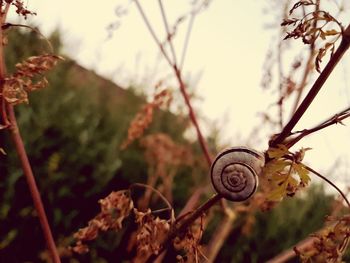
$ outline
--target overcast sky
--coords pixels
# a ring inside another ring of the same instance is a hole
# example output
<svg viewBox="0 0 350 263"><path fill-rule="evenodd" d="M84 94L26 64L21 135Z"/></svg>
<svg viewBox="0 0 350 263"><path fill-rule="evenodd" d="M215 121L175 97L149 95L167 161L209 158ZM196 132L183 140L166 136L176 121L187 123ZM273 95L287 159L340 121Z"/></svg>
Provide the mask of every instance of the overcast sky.
<svg viewBox="0 0 350 263"><path fill-rule="evenodd" d="M270 26L276 24L277 10L266 11L268 1L254 0L214 0L209 8L198 16L195 21L184 69L185 74L201 77L195 90L203 100L196 100L195 106L201 116L207 119L218 121L222 130L223 142L230 142L235 145L244 143L244 139L260 121L257 113L265 111L277 98L271 91L263 91L260 84L263 71L263 63L269 48L274 48L279 28ZM153 76L155 71L160 77L168 69L166 63L158 65L158 51L138 13L134 4L129 1L115 1L105 0L97 5L98 1L68 0L34 0L28 2L29 8L39 14L27 21L39 26L44 34L48 35L51 31L58 28L63 36L64 52L83 65L120 84L126 85L131 82L140 83ZM349 158L350 140L350 127L337 126L330 128L302 141L297 147L310 147L314 149L306 154L306 159L316 170L327 171L333 165L335 160L340 160L339 169L331 176L349 176L350 164ZM313 126L333 114L350 105L350 87L346 77L349 73L349 53L339 65L301 122L298 128L307 128ZM142 1L146 12L158 34L164 36L163 28L157 1ZM171 23L188 9L188 1L163 1ZM119 26L110 39L106 27L117 20L115 9L120 5L127 9L127 14L119 20ZM186 22L179 28L175 44L178 54L181 54L183 40L186 30ZM256 147L261 150L267 149L267 137ZM304 48L300 41L292 47ZM209 130L206 122L200 123L205 130ZM298 49L290 52L298 55ZM15 15L10 18L17 22ZM349 9L346 14L349 18ZM349 121L344 122L349 125Z"/></svg>

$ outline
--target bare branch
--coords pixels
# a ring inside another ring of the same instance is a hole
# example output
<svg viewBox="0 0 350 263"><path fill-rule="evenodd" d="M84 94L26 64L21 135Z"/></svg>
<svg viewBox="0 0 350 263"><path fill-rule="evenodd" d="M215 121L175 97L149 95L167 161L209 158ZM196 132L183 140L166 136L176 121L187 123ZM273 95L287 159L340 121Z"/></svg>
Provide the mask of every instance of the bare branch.
<svg viewBox="0 0 350 263"><path fill-rule="evenodd" d="M189 96L186 90L186 86L183 80L182 76L181 71L176 64L173 64L169 57L164 49L163 45L161 44L143 10L138 0L135 0L136 5L148 29L160 50L170 65L173 69L179 85L180 90L182 94L188 109L190 118L195 128L200 145L205 156L209 166L210 166L212 161L208 146L203 136L197 120L197 118L192 107Z"/></svg>
<svg viewBox="0 0 350 263"><path fill-rule="evenodd" d="M169 29L167 18L162 1L163 0L158 0L158 1L160 8L164 25L166 31L167 37L167 41L169 44L173 58L173 64L177 65L176 53L173 44L172 39L172 35Z"/></svg>
<svg viewBox="0 0 350 263"><path fill-rule="evenodd" d="M280 134L274 139L270 142L270 146L275 147L279 144L283 143L284 140L290 135L292 130L299 121L310 105L334 69L345 53L348 49L350 45L350 24L344 31L342 40L339 46L317 79L307 95L304 99L291 119L285 126Z"/></svg>
<svg viewBox="0 0 350 263"><path fill-rule="evenodd" d="M174 64L172 62L165 50L163 46L159 40L152 26L151 25L149 20L143 10L143 9L138 0L134 0L139 11L142 17L144 22L148 29L151 35L158 46L160 50L169 64L172 65Z"/></svg>
<svg viewBox="0 0 350 263"><path fill-rule="evenodd" d="M168 210L170 214L170 219L172 223L174 220L174 211L172 206L169 202L160 191L159 191L153 187L150 186L146 184L138 183L132 183L129 188L130 190L136 187L139 187L149 189L157 194L163 201L167 206L166 210ZM156 212L165 211L165 209L164 209L160 209Z"/></svg>
<svg viewBox="0 0 350 263"><path fill-rule="evenodd" d="M299 135L298 136L287 141L286 145L289 149L291 147L304 137L313 133L319 131L332 125L340 123L342 124L342 121L347 118L350 117L350 107L334 115L325 121L311 129L305 129L301 131L294 132L293 134L295 134L299 133Z"/></svg>
<svg viewBox="0 0 350 263"><path fill-rule="evenodd" d="M154 261L171 243L174 238L181 232L187 229L195 220L201 216L219 201L220 201L222 197L218 194L215 194L208 200L191 214L182 221L176 221L174 226L170 232L167 238L163 243L163 245L158 255L153 255L146 261L149 262L154 262Z"/></svg>
<svg viewBox="0 0 350 263"><path fill-rule="evenodd" d="M196 13L192 13L190 18L188 26L184 43L182 51L181 62L180 60L179 69L182 70L183 68L183 64L184 66L185 59L187 52L188 47L189 45L189 41L191 34L194 22L196 15Z"/></svg>
<svg viewBox="0 0 350 263"><path fill-rule="evenodd" d="M39 218L40 223L42 228L47 245L54 263L61 263L59 256L55 243L48 221L46 214L40 195L28 158L27 154L25 150L23 142L18 128L13 106L8 104L7 106L8 110L10 123L11 123L10 130L13 142L15 145L16 150L22 166L22 169L26 179L33 201L34 206Z"/></svg>

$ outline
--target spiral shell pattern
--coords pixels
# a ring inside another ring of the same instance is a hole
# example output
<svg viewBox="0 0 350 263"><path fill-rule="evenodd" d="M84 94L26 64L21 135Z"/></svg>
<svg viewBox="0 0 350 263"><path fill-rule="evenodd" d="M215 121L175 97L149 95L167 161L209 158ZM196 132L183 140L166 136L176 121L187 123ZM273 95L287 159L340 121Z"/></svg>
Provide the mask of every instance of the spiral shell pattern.
<svg viewBox="0 0 350 263"><path fill-rule="evenodd" d="M258 177L260 174L265 161L262 153L246 147L233 147L220 152L215 159L211 167L211 177L212 183L216 191L225 198L231 201L242 201L246 200L254 194L258 185Z"/></svg>

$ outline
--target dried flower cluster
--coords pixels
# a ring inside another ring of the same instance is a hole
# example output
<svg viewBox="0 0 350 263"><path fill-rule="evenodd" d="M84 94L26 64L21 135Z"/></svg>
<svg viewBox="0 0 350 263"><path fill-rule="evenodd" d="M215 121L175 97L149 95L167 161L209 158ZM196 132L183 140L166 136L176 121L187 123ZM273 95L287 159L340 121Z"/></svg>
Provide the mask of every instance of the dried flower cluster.
<svg viewBox="0 0 350 263"><path fill-rule="evenodd" d="M16 13L19 15L23 16L26 20L28 16L29 15L36 15L36 13L29 10L27 8L24 4L23 1L17 0L6 0L3 2L6 2L1 4L9 4L13 5L16 9Z"/></svg>
<svg viewBox="0 0 350 263"><path fill-rule="evenodd" d="M281 24L281 26L294 26L294 28L290 33L289 31L284 39L292 38L296 39L301 38L304 44L314 45L317 39L322 39L325 43L320 47L315 61L316 69L319 73L321 71L320 64L324 56L325 56L329 50L332 57L335 49L335 45L338 39L342 36L343 28L339 21L327 12L322 10L318 10L309 13L305 15L301 18L295 18L285 19ZM298 7L303 6L316 5L313 1L309 0L297 2L292 8L289 13L290 16ZM334 29L334 23L337 26Z"/></svg>
<svg viewBox="0 0 350 263"><path fill-rule="evenodd" d="M42 75L52 69L56 64L58 60L63 58L58 56L47 54L44 55L30 57L23 62L16 65L16 72L13 74L5 78L5 82L3 88L2 95L6 101L10 104L15 105L22 103L28 103L28 92L29 92L46 87L48 83L47 79Z"/></svg>
<svg viewBox="0 0 350 263"><path fill-rule="evenodd" d="M89 250L87 245L82 242L84 242L96 239L100 231L106 231L110 230L117 231L122 228L122 222L125 218L129 216L130 212L134 208L133 202L130 197L130 191L119 191L110 193L106 198L99 200L101 211L96 217L89 221L88 226L80 229L73 235L76 240L76 245L72 248L74 252L80 253L80 254L88 252Z"/></svg>
<svg viewBox="0 0 350 263"><path fill-rule="evenodd" d="M96 239L101 232L110 231L119 231L122 227L123 220L133 214L137 228L129 243L130 248L136 248L136 254L132 261L136 263L144 262L153 255L157 255L164 249L163 244L168 241L169 236L174 229L173 218L166 220L154 215L154 211L148 208L145 213L134 207L134 203L130 196L130 190L123 190L110 193L106 198L99 200L101 211L96 217L89 221L88 226L80 229L73 235L76 241L75 245L69 249L80 254L88 253L89 249L86 242ZM199 217L197 220L184 230L179 232L172 241L175 249L180 253L177 257L179 262L198 262L199 255L205 257L201 251L199 243L203 233L203 217ZM191 214L189 214L177 222L178 228L182 223L185 218Z"/></svg>
<svg viewBox="0 0 350 263"><path fill-rule="evenodd" d="M169 222L165 220L158 217L152 216L150 208L145 212L141 212L136 209L134 209L135 216L138 227L136 235L137 245L137 254L133 262L143 262L152 255L158 255L161 249L162 242L166 239L170 230L170 226Z"/></svg>
<svg viewBox="0 0 350 263"><path fill-rule="evenodd" d="M121 144L121 149L124 149L134 141L142 136L144 132L149 126L152 123L154 110L158 109L163 107L168 108L172 100L172 92L168 89L164 89L154 95L153 101L145 105L144 105L140 112L139 111L130 124L128 131L127 139Z"/></svg>
<svg viewBox="0 0 350 263"><path fill-rule="evenodd" d="M301 262L305 263L312 262L342 262L342 257L349 244L350 232L350 216L346 215L338 219L336 218L328 218L328 220L332 225L324 230L320 233L314 235L315 240L312 246L305 251L300 251L296 248L294 248L295 252L300 256Z"/></svg>
<svg viewBox="0 0 350 263"><path fill-rule="evenodd" d="M199 256L205 257L201 251L199 243L202 237L203 231L203 219L204 218L200 217L191 225L184 231L174 238L173 245L176 250L183 255L177 255L178 262L185 262L190 263L195 262L199 262Z"/></svg>
<svg viewBox="0 0 350 263"><path fill-rule="evenodd" d="M141 139L141 146L145 148L145 159L149 166L149 171L147 184L152 187L156 187L156 183L158 182L157 189L165 195L166 199L172 203L173 179L181 165L191 166L193 163L193 157L190 147L176 144L168 135L161 133L157 133L155 134L148 135ZM148 188L145 193L144 197L140 206L144 208L148 207L151 192Z"/></svg>
<svg viewBox="0 0 350 263"><path fill-rule="evenodd" d="M280 201L283 197L288 196L293 196L296 192L298 190L309 184L310 178L308 174L309 172L301 162L303 158L305 153L310 148L302 149L295 153L291 153L286 146L280 144L275 148L271 148L267 151L268 157L272 159L266 165L263 170L263 174L270 182L273 188L269 195L268 194L268 199L272 201Z"/></svg>

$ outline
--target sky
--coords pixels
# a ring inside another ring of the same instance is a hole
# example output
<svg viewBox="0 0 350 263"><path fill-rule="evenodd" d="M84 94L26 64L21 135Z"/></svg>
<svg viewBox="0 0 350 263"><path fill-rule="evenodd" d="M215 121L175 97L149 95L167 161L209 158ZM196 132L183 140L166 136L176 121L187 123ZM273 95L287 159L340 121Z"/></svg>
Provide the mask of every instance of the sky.
<svg viewBox="0 0 350 263"><path fill-rule="evenodd" d="M277 100L276 93L261 90L261 82L267 50L277 48L276 41L278 34L278 11L267 5L272 1L250 0L213 0L209 8L197 16L194 23L183 71L187 79L199 79L195 86L195 91L201 98L194 100L194 106L201 119L200 123L205 132L209 132L213 126L220 130L223 143L234 146L244 144L248 136L261 121L258 112L273 111L272 103ZM156 46L132 1L103 0L99 5L96 1L70 0L36 0L27 2L30 9L38 14L23 23L37 24L45 36L57 28L63 34L64 52L82 65L123 86L144 84L146 93L153 92L152 81L169 73L169 66L163 61L159 62L159 52ZM330 173L331 178L349 178L350 164L350 128L339 125L317 133L298 144L297 148L308 147L314 148L306 154L305 161L318 171ZM321 91L305 116L301 120L296 129L311 127L350 105L350 92L349 81L350 57L347 53ZM160 38L164 39L164 30L158 6L156 1L141 1L150 20ZM189 1L163 1L170 24L187 10ZM181 54L188 20L179 27L174 43L177 54ZM301 42L296 40L290 51L292 57L298 54L298 50L305 48ZM266 150L268 135L255 144L256 150ZM117 23L118 27L110 37L107 27L112 23ZM259 127L267 134L271 135L270 127ZM122 13L126 10L125 14L120 17L116 16L116 10ZM10 20L18 22L16 15L11 15ZM346 14L349 18L349 8ZM350 121L343 121L349 125Z"/></svg>

